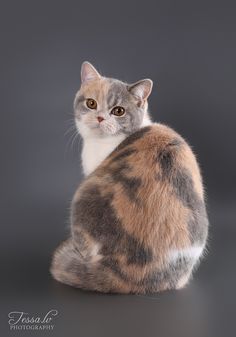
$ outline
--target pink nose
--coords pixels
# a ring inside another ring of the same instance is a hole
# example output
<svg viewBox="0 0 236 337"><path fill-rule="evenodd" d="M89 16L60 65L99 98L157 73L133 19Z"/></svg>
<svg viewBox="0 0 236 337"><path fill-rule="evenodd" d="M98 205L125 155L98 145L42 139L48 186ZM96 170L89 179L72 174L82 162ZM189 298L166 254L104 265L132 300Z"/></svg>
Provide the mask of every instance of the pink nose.
<svg viewBox="0 0 236 337"><path fill-rule="evenodd" d="M98 115L97 119L100 124L104 119L103 117L99 116Z"/></svg>

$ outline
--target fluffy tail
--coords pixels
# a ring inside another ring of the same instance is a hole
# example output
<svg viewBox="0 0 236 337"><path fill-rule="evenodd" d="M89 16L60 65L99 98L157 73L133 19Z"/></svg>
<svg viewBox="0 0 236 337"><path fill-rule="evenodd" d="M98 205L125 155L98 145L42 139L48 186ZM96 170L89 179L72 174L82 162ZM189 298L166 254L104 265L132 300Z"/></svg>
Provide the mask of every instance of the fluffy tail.
<svg viewBox="0 0 236 337"><path fill-rule="evenodd" d="M50 271L52 275L57 281L75 287L81 288L86 290L90 290L108 293L112 292L115 293L131 293L131 287L127 284L127 280L123 280L117 275L111 271L111 265L103 258L102 260L95 262L90 262L84 259L74 245L72 239L68 239L61 244L56 250L53 257Z"/></svg>

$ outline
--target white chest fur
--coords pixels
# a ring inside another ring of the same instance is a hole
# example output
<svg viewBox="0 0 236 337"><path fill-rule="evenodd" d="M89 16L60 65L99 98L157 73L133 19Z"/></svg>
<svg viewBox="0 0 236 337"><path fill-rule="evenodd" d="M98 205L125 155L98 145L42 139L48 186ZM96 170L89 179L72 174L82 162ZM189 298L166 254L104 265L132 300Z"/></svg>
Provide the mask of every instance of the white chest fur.
<svg viewBox="0 0 236 337"><path fill-rule="evenodd" d="M121 135L117 136L108 136L103 138L99 137L92 137L92 136L84 138L83 140L82 159L82 163L84 174L87 175L94 171L105 158L125 139L125 135Z"/></svg>
<svg viewBox="0 0 236 337"><path fill-rule="evenodd" d="M108 136L100 136L95 132L87 127L82 123L76 119L76 125L79 132L83 139L82 159L82 163L83 171L86 176L93 172L108 155L128 136L122 134L115 136L116 135ZM152 124L148 114L146 113L143 120L141 127L147 126Z"/></svg>

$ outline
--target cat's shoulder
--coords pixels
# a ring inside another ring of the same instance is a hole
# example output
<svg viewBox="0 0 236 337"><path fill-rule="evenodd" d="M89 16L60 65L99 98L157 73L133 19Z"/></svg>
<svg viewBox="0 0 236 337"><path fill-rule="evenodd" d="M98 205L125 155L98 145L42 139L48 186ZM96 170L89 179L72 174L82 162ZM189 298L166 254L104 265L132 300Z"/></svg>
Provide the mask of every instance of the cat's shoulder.
<svg viewBox="0 0 236 337"><path fill-rule="evenodd" d="M121 151L132 148L141 151L150 152L154 151L154 152L158 150L161 151L170 146L174 147L178 147L180 145L187 145L186 141L174 130L170 127L166 125L158 123L154 123L150 125L142 128L128 137L122 142L119 145L113 153L114 154Z"/></svg>
<svg viewBox="0 0 236 337"><path fill-rule="evenodd" d="M172 168L181 167L195 172L199 179L200 175L197 161L193 151L183 137L170 127L159 123L153 123L152 125L146 126L129 136L123 141L118 146L108 157L103 163L101 168L108 167L109 169L114 166L120 167L124 165L132 167L137 167L139 171L142 171L144 175L150 171L154 173L158 162L160 167Z"/></svg>

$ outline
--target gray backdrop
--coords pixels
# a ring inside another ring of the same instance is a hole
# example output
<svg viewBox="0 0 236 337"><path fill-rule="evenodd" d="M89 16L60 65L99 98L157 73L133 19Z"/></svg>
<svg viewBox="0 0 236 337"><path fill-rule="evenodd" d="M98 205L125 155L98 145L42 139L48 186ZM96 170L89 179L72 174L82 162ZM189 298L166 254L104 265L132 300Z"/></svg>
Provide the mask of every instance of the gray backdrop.
<svg viewBox="0 0 236 337"><path fill-rule="evenodd" d="M1 335L36 336L40 335L96 337L117 336L192 336L235 336L234 315L236 273L235 268L236 251L235 246L235 200L236 162L235 154L236 90L236 25L235 16L236 6L234 1L176 1L172 0L120 1L26 1L2 0L0 12L0 43L1 171L1 233L0 237L1 283ZM69 130L72 124L73 115L72 102L80 83L80 66L83 60L89 60L105 75L132 82L148 76L154 80L154 88L150 100L150 109L154 120L169 124L179 132L190 142L200 161L206 188L211 225L208 256L200 267L191 284L185 290L146 297L102 295L84 292L61 285L51 279L48 271L51 254L58 243L67 236L70 199L81 179L80 156L81 145L77 139L73 142L73 130ZM7 314L12 311L25 311L34 316L44 314L53 307L59 311L54 330L50 332L9 331Z"/></svg>

